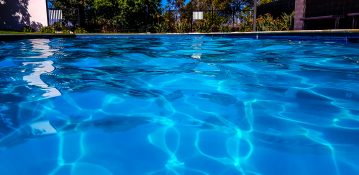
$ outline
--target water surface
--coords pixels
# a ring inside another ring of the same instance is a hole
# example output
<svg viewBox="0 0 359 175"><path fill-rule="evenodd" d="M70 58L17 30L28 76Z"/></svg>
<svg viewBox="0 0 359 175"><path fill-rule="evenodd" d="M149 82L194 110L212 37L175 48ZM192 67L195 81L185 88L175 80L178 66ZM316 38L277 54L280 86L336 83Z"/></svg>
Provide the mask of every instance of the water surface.
<svg viewBox="0 0 359 175"><path fill-rule="evenodd" d="M0 42L0 174L101 175L137 174L158 175L166 174L213 175L359 175L359 45L333 42L277 40L262 40L194 35L150 36L80 36L75 39L40 39Z"/></svg>

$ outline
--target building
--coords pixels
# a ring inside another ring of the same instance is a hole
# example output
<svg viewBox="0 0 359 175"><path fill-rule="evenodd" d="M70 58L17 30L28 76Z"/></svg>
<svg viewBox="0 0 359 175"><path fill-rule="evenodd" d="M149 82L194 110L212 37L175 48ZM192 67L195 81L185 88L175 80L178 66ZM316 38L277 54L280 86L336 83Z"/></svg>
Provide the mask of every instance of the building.
<svg viewBox="0 0 359 175"><path fill-rule="evenodd" d="M358 28L357 22L359 17L359 0L296 0L295 5L295 16L294 29L300 30L307 29L343 29Z"/></svg>
<svg viewBox="0 0 359 175"><path fill-rule="evenodd" d="M344 29L359 28L358 24L359 12L359 0L273 0L273 2L259 6L257 16L264 15L265 13L269 13L275 17L279 17L283 13L289 14L294 11L294 30L329 29Z"/></svg>
<svg viewBox="0 0 359 175"><path fill-rule="evenodd" d="M37 30L44 26L48 26L48 25L61 20L62 18L62 11L52 9L51 0L0 0L0 30L16 30L21 31L25 26L29 26L34 29Z"/></svg>

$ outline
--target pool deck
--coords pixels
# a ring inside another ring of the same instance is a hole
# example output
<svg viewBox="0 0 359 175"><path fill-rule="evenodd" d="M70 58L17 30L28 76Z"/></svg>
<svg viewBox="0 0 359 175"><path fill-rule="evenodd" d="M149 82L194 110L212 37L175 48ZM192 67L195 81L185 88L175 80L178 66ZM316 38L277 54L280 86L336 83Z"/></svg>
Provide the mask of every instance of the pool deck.
<svg viewBox="0 0 359 175"><path fill-rule="evenodd" d="M115 35L119 36L124 35L202 35L211 36L244 37L262 39L270 38L271 39L290 39L327 40L334 40L354 42L359 43L359 29L341 29L339 30L304 30L282 31L275 31L253 32L233 32L223 33L219 32L211 33L97 33L75 34L44 34L38 33L30 34L32 33L22 34L0 34L0 40L10 40L31 39L44 38L48 39L53 38L74 38L78 36L92 36Z"/></svg>

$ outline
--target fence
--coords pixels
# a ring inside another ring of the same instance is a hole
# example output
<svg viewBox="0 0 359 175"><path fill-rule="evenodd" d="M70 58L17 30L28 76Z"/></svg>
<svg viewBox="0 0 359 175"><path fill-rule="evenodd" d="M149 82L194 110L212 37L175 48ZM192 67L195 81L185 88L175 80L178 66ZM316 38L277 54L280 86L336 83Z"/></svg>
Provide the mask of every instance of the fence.
<svg viewBox="0 0 359 175"><path fill-rule="evenodd" d="M183 21L187 21L187 25L189 25L187 32L219 32L217 31L223 32L237 30L243 21L243 13L245 13L251 17L252 11L247 9L246 11L242 10L201 10L195 9L197 10L184 10L180 11L174 10L168 10L163 13L170 13L175 17L169 22L173 24L178 23Z"/></svg>
<svg viewBox="0 0 359 175"><path fill-rule="evenodd" d="M164 14L167 13L173 14L174 19L170 19L169 24L174 26L169 26L173 30L167 32L175 32L172 28L184 27L178 25L185 25L184 31L180 32L195 32L199 31L216 32L221 31L236 30L241 23L251 18L252 14L251 10L243 11L239 7L231 9L222 10L216 9L211 9L211 7L203 7L207 9L200 9L196 8L192 10L187 9L175 10L165 9L159 17L154 17L153 14L148 14L148 8L141 18L139 22L135 24L131 20L131 25L118 23L115 20L103 18L103 14L99 19L97 12L90 8L80 9L77 7L73 7L73 10L68 10L65 12L55 8L53 0L47 0L48 6L48 24L51 25L55 23L64 21L73 26L82 26L92 32L99 32L103 31L112 32L154 32L156 26L164 21ZM193 12L201 12L197 14L203 15L203 19L193 19ZM242 12L249 12L243 16ZM248 18L245 20L242 18Z"/></svg>
<svg viewBox="0 0 359 175"><path fill-rule="evenodd" d="M164 32L179 32L174 28L179 27L183 27L180 32L223 32L236 30L237 31L242 22L242 12L247 13L248 17L252 15L252 10L241 11L243 10L197 10L168 10L164 11L162 15L157 17L157 19L153 19L146 21L141 25L137 27L130 27L116 26L115 30L110 32L127 32L131 33L138 32L157 32L155 28L161 22L165 21L165 14L171 14L173 18L167 19L167 23L170 29ZM84 21L86 28L90 28L90 31L98 32L102 31L101 25L97 25L96 22L96 14L85 11L85 19L77 19L77 21L82 20ZM204 19L194 19L194 15L199 15L200 12L203 18ZM205 26L198 26L203 24L205 21L207 27L212 26L208 28L204 28ZM218 21L219 18L224 19L223 21ZM143 19L149 19L150 17L148 16ZM249 27L252 29L252 26ZM185 26L178 26L183 25Z"/></svg>

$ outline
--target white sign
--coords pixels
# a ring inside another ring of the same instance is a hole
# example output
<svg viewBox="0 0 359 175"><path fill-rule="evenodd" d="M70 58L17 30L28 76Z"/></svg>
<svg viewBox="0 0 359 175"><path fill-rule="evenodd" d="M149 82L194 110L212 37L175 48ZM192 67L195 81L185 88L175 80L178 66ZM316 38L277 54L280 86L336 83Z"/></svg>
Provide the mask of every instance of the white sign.
<svg viewBox="0 0 359 175"><path fill-rule="evenodd" d="M193 12L193 20L202 20L203 18L203 11L196 11L198 12Z"/></svg>

